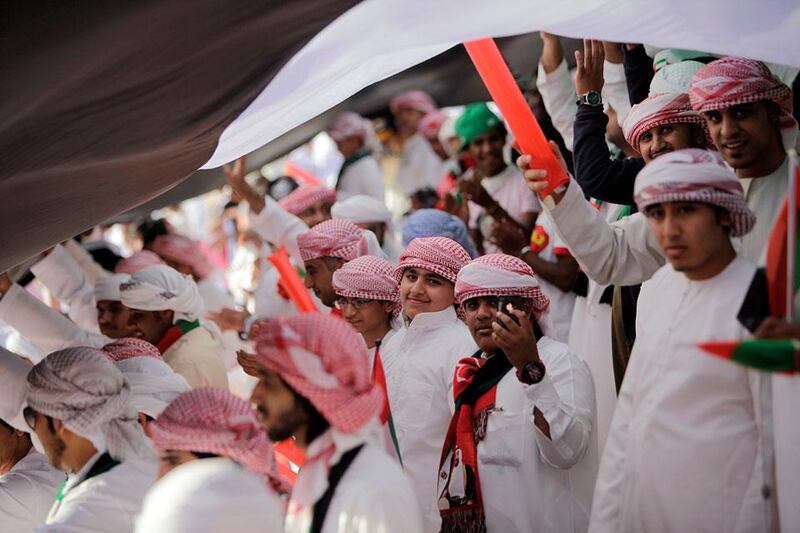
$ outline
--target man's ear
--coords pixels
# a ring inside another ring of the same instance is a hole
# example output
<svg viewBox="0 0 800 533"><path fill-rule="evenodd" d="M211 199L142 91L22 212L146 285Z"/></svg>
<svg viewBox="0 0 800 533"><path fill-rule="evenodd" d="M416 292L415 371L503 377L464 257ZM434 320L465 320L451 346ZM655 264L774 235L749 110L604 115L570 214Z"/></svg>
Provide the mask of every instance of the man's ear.
<svg viewBox="0 0 800 533"><path fill-rule="evenodd" d="M694 126L692 129L694 144L698 147L705 146L707 143L707 137L705 132L703 128L699 126Z"/></svg>
<svg viewBox="0 0 800 533"><path fill-rule="evenodd" d="M385 313L390 314L392 313L392 310L395 304L392 302L387 301L383 301L381 302L382 306L382 310L383 309Z"/></svg>
<svg viewBox="0 0 800 533"><path fill-rule="evenodd" d="M726 229L729 234L732 230L732 220L730 214L727 210L720 210L718 218L720 225Z"/></svg>
<svg viewBox="0 0 800 533"><path fill-rule="evenodd" d="M772 125L778 127L780 119L781 113L780 108L777 103L770 101L765 101L764 104L766 107L768 122Z"/></svg>

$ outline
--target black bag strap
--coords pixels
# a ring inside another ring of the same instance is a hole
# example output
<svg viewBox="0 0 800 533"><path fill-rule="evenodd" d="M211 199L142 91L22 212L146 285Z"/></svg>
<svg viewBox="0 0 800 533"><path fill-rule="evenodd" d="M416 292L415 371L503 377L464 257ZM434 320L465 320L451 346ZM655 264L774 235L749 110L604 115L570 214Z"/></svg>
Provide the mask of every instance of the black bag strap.
<svg viewBox="0 0 800 533"><path fill-rule="evenodd" d="M339 462L330 469L328 481L328 487L320 499L314 504L312 521L310 529L310 533L321 533L328 509L336 489L339 483L353 461L364 446L363 444L344 453Z"/></svg>

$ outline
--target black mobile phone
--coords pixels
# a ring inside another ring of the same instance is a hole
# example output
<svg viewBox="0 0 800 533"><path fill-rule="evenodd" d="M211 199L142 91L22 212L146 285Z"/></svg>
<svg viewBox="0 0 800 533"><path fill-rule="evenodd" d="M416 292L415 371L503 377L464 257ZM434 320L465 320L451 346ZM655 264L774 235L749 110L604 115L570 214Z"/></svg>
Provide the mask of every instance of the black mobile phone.
<svg viewBox="0 0 800 533"><path fill-rule="evenodd" d="M507 308L509 300L501 297L497 299L497 309L498 313L503 313L507 316L511 318L517 325L521 325L519 319L514 315L509 312ZM496 320L499 325L508 330L504 323L497 316Z"/></svg>

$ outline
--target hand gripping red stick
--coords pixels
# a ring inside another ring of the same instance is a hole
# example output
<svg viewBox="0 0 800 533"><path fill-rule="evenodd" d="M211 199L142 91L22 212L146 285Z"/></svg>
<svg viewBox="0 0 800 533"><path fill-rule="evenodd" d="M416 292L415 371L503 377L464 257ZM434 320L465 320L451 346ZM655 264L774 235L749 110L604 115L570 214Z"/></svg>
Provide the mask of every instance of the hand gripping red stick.
<svg viewBox="0 0 800 533"><path fill-rule="evenodd" d="M308 290L290 261L286 248L282 247L275 253L267 259L274 265L280 276L280 281L282 285L298 310L302 313L319 311Z"/></svg>
<svg viewBox="0 0 800 533"><path fill-rule="evenodd" d="M546 170L548 186L540 193L545 202L552 202L549 198L554 191L569 181L569 177L553 155L543 132L521 92L498 48L493 39L489 38L465 42L464 45L484 84L511 129L522 152L533 156L537 166Z"/></svg>

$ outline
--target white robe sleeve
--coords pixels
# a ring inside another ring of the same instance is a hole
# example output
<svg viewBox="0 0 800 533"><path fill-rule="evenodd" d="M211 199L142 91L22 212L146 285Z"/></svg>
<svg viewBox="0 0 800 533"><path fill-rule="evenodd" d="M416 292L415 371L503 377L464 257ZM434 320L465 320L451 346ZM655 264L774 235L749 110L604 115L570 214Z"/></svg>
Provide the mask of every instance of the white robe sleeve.
<svg viewBox="0 0 800 533"><path fill-rule="evenodd" d="M69 255L61 245L57 245L51 253L32 267L31 271L51 292L58 300L69 306L69 317L82 328L98 333L96 303L94 297L93 286L88 280L78 263Z"/></svg>
<svg viewBox="0 0 800 533"><path fill-rule="evenodd" d="M106 277L111 274L101 267L93 258L89 252L77 243L74 239L69 239L63 246L65 250L78 264L86 276L90 284L94 286L98 279Z"/></svg>
<svg viewBox="0 0 800 533"><path fill-rule="evenodd" d="M28 532L40 522L36 507L41 498L39 493L42 489L30 480L22 476L11 475L0 477L0 523L2 523L2 530L6 532ZM54 491L51 490L50 496L54 496Z"/></svg>
<svg viewBox="0 0 800 533"><path fill-rule="evenodd" d="M637 380L640 358L632 357L626 370L626 377L620 390L601 460L593 498L589 533L613 533L621 531L621 516L624 497L624 481L628 473L625 467L628 451L627 447L630 441L630 421L633 411L633 388Z"/></svg>
<svg viewBox="0 0 800 533"><path fill-rule="evenodd" d="M265 206L259 214L250 213L250 221L252 229L257 232L262 239L278 247L285 246L288 252L294 259L302 264L299 248L297 244L297 236L308 231L308 227L302 220L283 209L275 200L268 196L265 199Z"/></svg>
<svg viewBox="0 0 800 533"><path fill-rule="evenodd" d="M617 123L621 126L631 107L627 87L623 63L616 64L605 60L604 65L604 76L603 97L607 102L617 113Z"/></svg>
<svg viewBox="0 0 800 533"><path fill-rule="evenodd" d="M622 286L639 284L650 278L666 261L644 215L638 212L610 225L603 216L586 201L579 185L572 179L561 201L552 209L544 208L561 240L565 243L588 277L600 285L614 284Z"/></svg>
<svg viewBox="0 0 800 533"><path fill-rule="evenodd" d="M551 118L553 125L561 135L568 150L572 151L574 138L573 127L577 111L575 87L568 71L566 61L562 60L558 67L550 73L546 73L541 63L539 64L536 85L541 95L544 106Z"/></svg>
<svg viewBox="0 0 800 533"><path fill-rule="evenodd" d="M0 301L0 318L16 329L44 354L68 347L79 346L88 346L101 347L113 340L99 333L84 330L67 318L43 303L19 285L14 284Z"/></svg>
<svg viewBox="0 0 800 533"><path fill-rule="evenodd" d="M533 408L538 407L549 425L550 433L549 438L536 427L535 433L540 455L544 462L556 468L567 469L578 463L586 453L590 439L594 406L594 390L589 369L566 345L552 341L551 353L541 356L546 366L546 373L543 381L533 385L523 385L528 401L528 418L530 423L534 424Z"/></svg>

